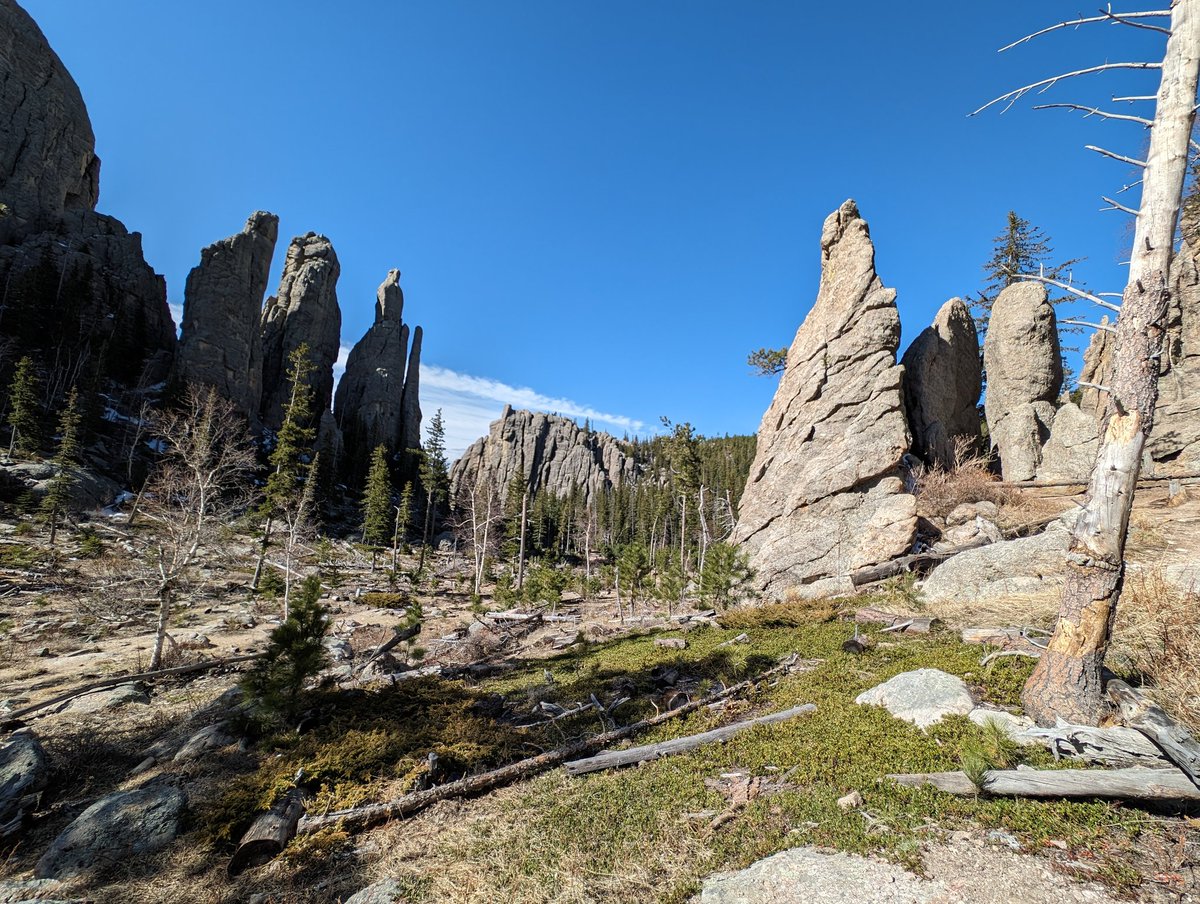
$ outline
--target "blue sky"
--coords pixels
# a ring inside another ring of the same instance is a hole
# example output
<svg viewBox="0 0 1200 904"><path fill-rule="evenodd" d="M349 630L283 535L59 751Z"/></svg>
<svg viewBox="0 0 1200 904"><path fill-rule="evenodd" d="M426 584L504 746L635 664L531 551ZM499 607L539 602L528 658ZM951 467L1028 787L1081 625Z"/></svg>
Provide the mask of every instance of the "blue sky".
<svg viewBox="0 0 1200 904"><path fill-rule="evenodd" d="M947 299L979 288L983 263L1010 207L1046 230L1061 258L1088 257L1076 273L1095 290L1121 290L1121 257L1131 234L1125 214L1098 212L1100 197L1133 180L1128 167L1082 150L1090 142L1137 156L1146 139L1140 127L1018 105L1006 114L965 115L1008 87L1097 62L1161 57L1161 38L1129 27L1093 25L997 55L998 46L1048 23L1076 16L1078 4L1061 2L816 4L787 0L486 0L344 0L339 2L22 0L75 77L89 107L102 164L100 208L143 234L147 258L167 279L170 301L181 302L184 280L204 245L234 232L259 207L282 216L276 275L287 238L312 229L331 237L342 264L343 342L352 345L371 322L375 290L391 266L402 269L407 321L425 326L424 410L443 407L454 452L481 433L506 402L574 414L616 434L655 429L661 414L710 434L754 432L774 390L774 381L750 375L744 357L754 347L788 345L816 293L820 223L846 197L854 197L871 225L880 275L898 291L906 345ZM1157 74L1107 73L1057 87L1037 100L1109 104L1112 93L1154 94Z"/></svg>

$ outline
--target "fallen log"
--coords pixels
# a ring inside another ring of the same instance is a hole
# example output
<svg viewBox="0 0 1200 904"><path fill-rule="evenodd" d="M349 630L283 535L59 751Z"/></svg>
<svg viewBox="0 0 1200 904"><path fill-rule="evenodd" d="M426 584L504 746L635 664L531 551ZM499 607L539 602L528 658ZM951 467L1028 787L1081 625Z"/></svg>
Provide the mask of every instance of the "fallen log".
<svg viewBox="0 0 1200 904"><path fill-rule="evenodd" d="M897 614L873 607L864 607L855 611L854 618L855 622L865 622L885 625L884 630L899 633L929 633L934 623L934 619L930 617Z"/></svg>
<svg viewBox="0 0 1200 904"><path fill-rule="evenodd" d="M959 796L974 796L981 793L994 796L1063 799L1091 799L1178 802L1200 802L1200 791L1183 772L1173 769L1131 768L1110 770L1035 770L1031 769L993 770L985 773L981 785L977 785L962 771L921 774L888 775L889 779L908 787L930 786Z"/></svg>
<svg viewBox="0 0 1200 904"><path fill-rule="evenodd" d="M649 761L670 755L689 751L705 745L725 740L747 729L761 725L771 724L814 712L817 707L813 704L806 704L789 709L736 723L716 729L655 744L613 751L606 751L595 756L567 762L564 767L569 775L580 775Z"/></svg>
<svg viewBox="0 0 1200 904"><path fill-rule="evenodd" d="M1127 727L1135 729L1150 739L1163 755L1182 771L1195 786L1200 787L1200 745L1187 729L1173 720L1157 705L1120 680L1110 680L1106 687L1107 695L1119 708L1123 721Z"/></svg>
<svg viewBox="0 0 1200 904"><path fill-rule="evenodd" d="M220 667L249 661L260 658L263 654L254 653L218 660L207 660L203 662L106 679L83 685L45 701L30 705L5 715L4 721L11 722L43 709L68 701L92 692L136 681L165 677L169 677L214 669Z"/></svg>
<svg viewBox="0 0 1200 904"><path fill-rule="evenodd" d="M1040 629L1029 627L964 627L960 635L963 643L995 646L1003 650L1010 649L1026 652L1041 652L1050 633ZM1037 640L1033 635L1041 635Z"/></svg>
<svg viewBox="0 0 1200 904"><path fill-rule="evenodd" d="M393 649L400 643L417 636L423 627L419 621L402 629L397 629L392 637L375 649L371 654L356 670L361 672L368 665Z"/></svg>
<svg viewBox="0 0 1200 904"><path fill-rule="evenodd" d="M789 670L799 658L793 653L778 665L752 678L674 709L624 727L603 733L488 772L465 778L426 790L413 792L391 801L332 812L319 816L305 816L298 827L298 834L308 834L327 827L339 826L346 832L357 832L389 820L407 817L442 800L476 795L540 773L567 761L577 759L644 730L706 707L713 703L742 693L774 675Z"/></svg>
<svg viewBox="0 0 1200 904"><path fill-rule="evenodd" d="M227 874L231 879L245 870L268 862L280 853L295 835L298 822L305 812L305 794L300 788L292 788L267 812L260 815L243 836L227 867Z"/></svg>

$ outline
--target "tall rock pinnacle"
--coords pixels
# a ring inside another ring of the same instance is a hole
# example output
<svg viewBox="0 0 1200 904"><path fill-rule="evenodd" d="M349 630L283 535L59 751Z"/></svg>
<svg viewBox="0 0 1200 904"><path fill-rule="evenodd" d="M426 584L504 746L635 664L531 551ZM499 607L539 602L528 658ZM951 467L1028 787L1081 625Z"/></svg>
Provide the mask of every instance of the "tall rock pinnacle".
<svg viewBox="0 0 1200 904"><path fill-rule="evenodd" d="M905 492L899 468L910 442L901 396L901 369L895 361L901 331L893 290L884 287L874 268L874 251L867 224L849 200L826 219L821 238L822 273L816 303L794 337L780 385L759 429L756 457L740 504L739 521L731 540L747 547L759 587L776 595L785 589L885 561L909 550L916 530L915 498Z"/></svg>
<svg viewBox="0 0 1200 904"><path fill-rule="evenodd" d="M263 302L278 231L278 216L260 211L250 215L242 231L202 250L200 263L189 273L186 285L181 339L176 364L176 379L210 386L257 422L262 392L262 343L260 330Z"/></svg>
<svg viewBox="0 0 1200 904"><path fill-rule="evenodd" d="M288 394L287 375L289 355L303 343L307 343L314 366L310 380L314 392L313 409L315 418L330 407L333 387L333 369L340 347L341 316L335 288L341 268L331 242L324 236L310 232L292 240L289 246L277 295L269 299L263 313L261 332L263 356L261 417L264 427L275 429L280 425Z"/></svg>
<svg viewBox="0 0 1200 904"><path fill-rule="evenodd" d="M408 350L409 327L402 322L404 299L398 270L392 269L378 289L374 323L349 353L345 372L336 389L335 410L346 450L346 469L352 480L361 477L365 472L371 453L376 446L383 445L393 454L401 451L404 434L406 385L405 373ZM419 326L413 352L419 356ZM416 414L419 429L419 408Z"/></svg>

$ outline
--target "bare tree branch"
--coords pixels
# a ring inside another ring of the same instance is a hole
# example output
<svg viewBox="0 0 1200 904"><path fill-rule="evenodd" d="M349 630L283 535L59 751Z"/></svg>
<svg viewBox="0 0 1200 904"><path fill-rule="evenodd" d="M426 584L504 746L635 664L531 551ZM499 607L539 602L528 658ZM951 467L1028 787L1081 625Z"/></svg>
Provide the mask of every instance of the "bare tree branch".
<svg viewBox="0 0 1200 904"><path fill-rule="evenodd" d="M1147 95L1145 96L1112 96L1112 102L1127 102L1150 101L1157 101L1157 95Z"/></svg>
<svg viewBox="0 0 1200 904"><path fill-rule="evenodd" d="M1117 21L1133 25L1128 20L1143 18L1161 18L1170 16L1170 10L1161 10L1113 14L1110 7L1109 11L1103 11L1101 16L1085 17L1058 23L1031 34L1000 48L1001 53L1041 36L1061 29L1094 23ZM1168 29L1163 29L1156 26L1145 26L1151 27L1166 34L1170 33Z"/></svg>
<svg viewBox="0 0 1200 904"><path fill-rule="evenodd" d="M1086 149L1125 163L1142 168L1146 167L1146 162L1138 159L1126 156L1092 145L1085 145Z"/></svg>
<svg viewBox="0 0 1200 904"><path fill-rule="evenodd" d="M1112 206L1100 209L1103 211L1111 210L1124 212L1137 217L1138 211L1124 205L1120 204L1114 200L1106 196L1102 196L1102 200Z"/></svg>
<svg viewBox="0 0 1200 904"><path fill-rule="evenodd" d="M1120 307L1104 300L1093 294L1084 291L1064 282L1039 275L1025 274L1015 274L1013 278L1035 281L1054 286L1086 300L1090 301L1106 309L1116 312L1120 312Z"/></svg>
<svg viewBox="0 0 1200 904"><path fill-rule="evenodd" d="M1115 24L1120 24L1152 31L1160 33L1169 36L1171 33L1170 29L1135 21L1136 19L1141 17L1130 13L1118 14L1111 13L1111 5L1107 11L1103 11L1105 14L1105 18L1110 20ZM1169 11L1164 14L1169 14Z"/></svg>
<svg viewBox="0 0 1200 904"><path fill-rule="evenodd" d="M1123 193L1137 186L1141 185L1143 180L1140 179L1135 181L1124 186L1116 192L1118 194Z"/></svg>
<svg viewBox="0 0 1200 904"><path fill-rule="evenodd" d="M1116 330L1113 326L1106 324L1096 323L1074 318L1068 318L1058 321L1061 324L1065 324L1090 328L1106 332L1115 334Z"/></svg>
<svg viewBox="0 0 1200 904"><path fill-rule="evenodd" d="M1031 91L1037 90L1040 94L1058 82L1070 78L1104 71L1120 69L1135 69L1140 70L1161 69L1161 62L1128 62L1108 63L1060 74L1019 88L995 98L968 115L974 116L996 104L1007 102L1003 112L1010 108L1016 101Z"/></svg>
<svg viewBox="0 0 1200 904"><path fill-rule="evenodd" d="M1061 108L1084 112L1086 117L1096 115L1104 119L1110 119L1134 122L1150 127L1154 124L1151 119L1129 114L1118 114L1083 105L1072 103L1053 103L1032 106L1032 110L1056 109Z"/></svg>

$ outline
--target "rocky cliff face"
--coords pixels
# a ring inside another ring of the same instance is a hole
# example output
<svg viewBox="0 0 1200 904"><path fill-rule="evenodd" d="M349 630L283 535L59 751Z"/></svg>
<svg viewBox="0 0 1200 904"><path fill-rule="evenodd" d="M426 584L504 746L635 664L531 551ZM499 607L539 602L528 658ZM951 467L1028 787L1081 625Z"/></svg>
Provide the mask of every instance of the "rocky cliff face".
<svg viewBox="0 0 1200 904"><path fill-rule="evenodd" d="M914 452L928 463L950 468L954 466L957 444L962 439L973 445L980 439L980 420L977 407L982 387L977 331L969 311L961 299L954 298L941 307L932 324L918 335L903 356L905 403L913 439Z"/></svg>
<svg viewBox="0 0 1200 904"><path fill-rule="evenodd" d="M1192 211L1186 211L1182 220L1182 229L1185 239L1172 264L1171 273L1172 290L1169 309L1167 334L1159 380L1159 395L1152 432L1147 447L1158 474L1193 473L1200 470L1200 261L1200 220Z"/></svg>
<svg viewBox="0 0 1200 904"><path fill-rule="evenodd" d="M515 476L523 475L532 491L543 489L561 498L576 487L589 499L634 477L634 463L621 450L616 440L607 434L584 430L568 418L506 407L501 418L491 424L489 434L473 443L451 469L452 493L462 486L473 486L481 479L495 488L502 497Z"/></svg>
<svg viewBox="0 0 1200 904"><path fill-rule="evenodd" d="M408 347L409 327L402 322L404 298L399 282L400 271L392 269L378 290L374 323L350 352L345 373L338 384L335 402L335 412L341 429L347 456L347 470L358 476L365 473L371 453L376 446L383 445L392 453L407 448L403 443L412 426L406 422L406 417L413 417L419 443L420 410L407 411L404 402L410 391L406 376L406 364L410 373L412 399L417 395L416 376L411 374L419 358L419 327L414 344L413 363L409 363Z"/></svg>
<svg viewBox="0 0 1200 904"><path fill-rule="evenodd" d="M278 216L260 211L251 215L240 233L210 245L201 252L201 261L187 277L181 337L176 363L176 379L212 386L254 421L258 419L262 390L262 345L260 329L264 297L278 231Z"/></svg>
<svg viewBox="0 0 1200 904"><path fill-rule="evenodd" d="M901 327L892 290L884 287L874 268L874 249L867 224L849 200L826 219L821 237L822 275L816 303L794 337L780 385L760 425L756 458L740 505L739 520L732 539L748 548L759 587L770 594L886 560L909 551L916 529L916 503L899 478L901 460L910 446L901 393L901 368L895 363Z"/></svg>
<svg viewBox="0 0 1200 904"><path fill-rule="evenodd" d="M331 406L333 385L333 367L339 353L341 318L335 288L341 268L331 242L324 236L310 232L292 240L289 246L277 295L270 298L263 312L261 334L263 355L261 419L265 428L278 429L288 393L287 381L288 359L292 352L302 344L307 343L314 366L309 380L314 391L313 410L319 414Z"/></svg>
<svg viewBox="0 0 1200 904"><path fill-rule="evenodd" d="M0 103L0 122L4 123L4 141L0 143L0 199L8 208L8 216L19 222L55 221L68 211L93 211L98 200L100 162L94 151L94 135L80 90L31 17L12 0L0 0Z"/></svg>
<svg viewBox="0 0 1200 904"><path fill-rule="evenodd" d="M12 0L0 0L0 123L4 124L0 154L0 285L7 286L2 332L15 343L14 357L27 353L57 374L90 374L129 385L164 379L174 353L175 337L163 280L145 262L138 233L129 233L119 221L95 212L99 183L99 168L90 121L77 86L32 19Z"/></svg>
<svg viewBox="0 0 1200 904"><path fill-rule="evenodd" d="M987 375L987 392L985 408L992 447L998 451L1004 479L1014 481L1034 480L1042 457L1042 448L1049 438L1062 385L1063 375L1055 314L1043 286L1033 282L1017 282L1004 289L995 301L984 346L984 368Z"/></svg>

